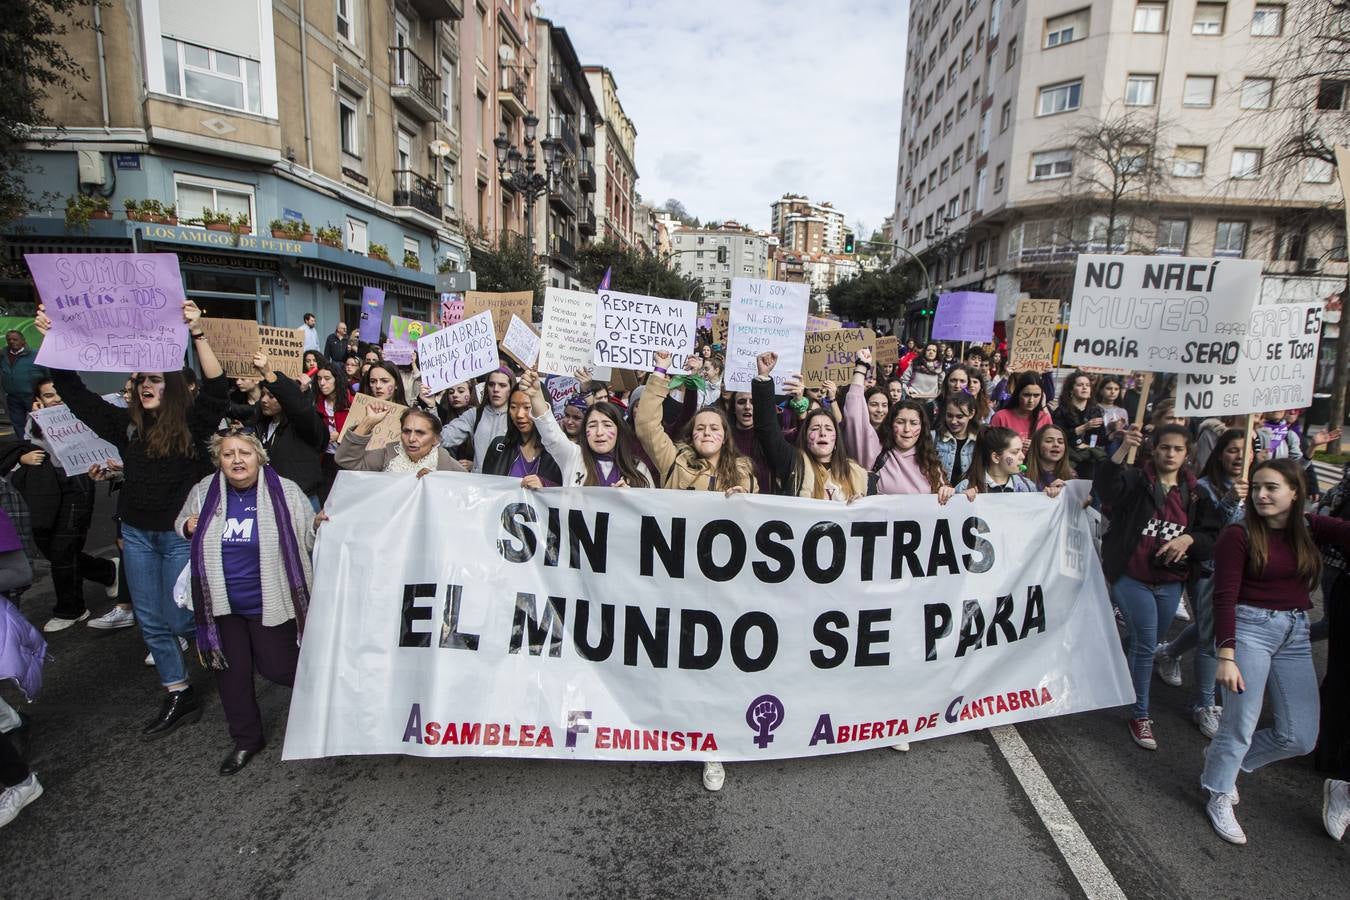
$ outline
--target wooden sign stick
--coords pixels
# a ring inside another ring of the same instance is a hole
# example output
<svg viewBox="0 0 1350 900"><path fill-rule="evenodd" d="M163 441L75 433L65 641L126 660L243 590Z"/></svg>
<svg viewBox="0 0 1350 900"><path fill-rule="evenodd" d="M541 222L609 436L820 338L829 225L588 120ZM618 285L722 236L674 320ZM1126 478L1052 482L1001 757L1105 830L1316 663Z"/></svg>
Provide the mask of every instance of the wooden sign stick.
<svg viewBox="0 0 1350 900"><path fill-rule="evenodd" d="M1133 427L1142 432L1143 424L1147 414L1148 400L1152 385L1153 373L1145 372L1142 376L1139 389L1139 400L1134 420ZM1135 447L1130 449L1126 460L1127 464L1133 465L1139 448Z"/></svg>

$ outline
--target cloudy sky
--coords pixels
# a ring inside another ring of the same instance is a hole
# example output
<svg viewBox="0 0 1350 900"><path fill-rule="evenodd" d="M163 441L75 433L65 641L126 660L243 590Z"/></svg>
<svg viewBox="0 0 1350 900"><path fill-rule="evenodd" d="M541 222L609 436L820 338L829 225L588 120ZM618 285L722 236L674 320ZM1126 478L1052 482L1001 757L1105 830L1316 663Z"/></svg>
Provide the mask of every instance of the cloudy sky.
<svg viewBox="0 0 1350 900"><path fill-rule="evenodd" d="M793 0L789 2L762 0L540 0L541 13L566 29L584 65L605 65L614 73L622 106L637 128L638 189L645 201L657 207L673 196L703 220L732 218L759 228L768 228L769 204L785 192L803 193L817 201L832 201L851 225L860 219L873 230L893 208L908 2L889 0Z"/></svg>

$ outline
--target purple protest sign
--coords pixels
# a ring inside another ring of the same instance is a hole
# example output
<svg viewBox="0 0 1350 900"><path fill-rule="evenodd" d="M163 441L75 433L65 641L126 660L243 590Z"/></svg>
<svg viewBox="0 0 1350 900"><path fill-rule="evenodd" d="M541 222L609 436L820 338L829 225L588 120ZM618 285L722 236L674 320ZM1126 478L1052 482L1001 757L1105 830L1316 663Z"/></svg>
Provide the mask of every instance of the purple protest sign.
<svg viewBox="0 0 1350 900"><path fill-rule="evenodd" d="M366 343L379 344L381 338L385 297L385 293L382 289L375 287L363 287L359 329L361 340Z"/></svg>
<svg viewBox="0 0 1350 900"><path fill-rule="evenodd" d="M990 340L993 335L993 325L997 298L994 293L972 292L955 292L940 294L933 324L931 336L932 340L983 342Z"/></svg>
<svg viewBox="0 0 1350 900"><path fill-rule="evenodd" d="M25 258L52 325L37 354L36 363L53 368L113 372L170 372L182 368L189 337L182 310L185 296L176 254L97 253L93 254L25 254Z"/></svg>

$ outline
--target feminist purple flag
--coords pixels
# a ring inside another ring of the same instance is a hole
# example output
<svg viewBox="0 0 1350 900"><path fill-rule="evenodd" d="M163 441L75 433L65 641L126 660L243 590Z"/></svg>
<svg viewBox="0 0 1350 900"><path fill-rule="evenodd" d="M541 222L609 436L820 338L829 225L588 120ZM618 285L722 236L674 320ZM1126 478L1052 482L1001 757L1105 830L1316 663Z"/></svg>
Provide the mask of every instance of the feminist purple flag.
<svg viewBox="0 0 1350 900"><path fill-rule="evenodd" d="M375 287L363 287L360 321L359 328L361 340L367 343L379 345L381 338L385 297L385 293L382 289Z"/></svg>

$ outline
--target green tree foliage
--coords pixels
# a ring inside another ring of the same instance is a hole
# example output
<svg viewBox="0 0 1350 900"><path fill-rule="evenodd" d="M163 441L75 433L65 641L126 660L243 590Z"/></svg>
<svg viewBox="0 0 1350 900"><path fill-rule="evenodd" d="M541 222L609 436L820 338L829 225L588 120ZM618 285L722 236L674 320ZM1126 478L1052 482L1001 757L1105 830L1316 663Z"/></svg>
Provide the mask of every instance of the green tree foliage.
<svg viewBox="0 0 1350 900"><path fill-rule="evenodd" d="M480 231L472 242L468 269L476 273L477 290L489 292L533 291L535 311L542 309L544 284L540 268L531 257L527 241L523 235L504 232L495 241Z"/></svg>
<svg viewBox="0 0 1350 900"><path fill-rule="evenodd" d="M693 278L683 276L673 268L669 260L650 253L644 253L624 247L615 242L605 241L581 247L578 251L578 278L588 290L598 285L607 269L612 269L610 288L617 291L671 299L702 300L702 288L700 282Z"/></svg>
<svg viewBox="0 0 1350 900"><path fill-rule="evenodd" d="M903 317L905 304L922 291L921 279L907 267L893 273L883 270L864 272L853 278L836 283L827 292L831 312L845 320L875 325L878 320L891 320Z"/></svg>
<svg viewBox="0 0 1350 900"><path fill-rule="evenodd" d="M4 16L0 16L0 83L6 86L0 93L0 222L9 221L28 212L29 199L25 177L27 170L22 153L25 144L34 139L33 129L57 126L44 107L47 99L52 93L64 93L78 96L77 85L87 77L66 48L66 39L72 30L90 26L89 4L75 0L6 0Z"/></svg>

